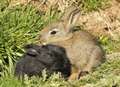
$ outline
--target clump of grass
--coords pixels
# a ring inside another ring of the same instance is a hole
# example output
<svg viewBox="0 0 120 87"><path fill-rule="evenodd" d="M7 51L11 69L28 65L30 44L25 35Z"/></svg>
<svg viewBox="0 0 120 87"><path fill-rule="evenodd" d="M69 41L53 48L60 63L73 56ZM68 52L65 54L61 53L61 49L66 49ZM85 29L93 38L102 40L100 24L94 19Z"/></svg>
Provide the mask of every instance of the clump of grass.
<svg viewBox="0 0 120 87"><path fill-rule="evenodd" d="M1 40L0 44L0 48L1 56L0 54L1 60L3 65L7 65L6 64L10 67L14 66L13 65L13 61L15 61L17 56L19 56L18 53L18 52L22 52L22 51L21 47L26 43L32 42L32 38L36 37L35 36L36 31L40 29L37 29L42 25L40 24L39 23L40 19L41 19L39 15L35 14L35 10L30 7L28 8L24 8L26 7L22 8L19 7L10 9L7 8L3 11L1 11L0 16L0 28L1 26L0 33L0 38ZM35 26L34 28L32 27Z"/></svg>
<svg viewBox="0 0 120 87"><path fill-rule="evenodd" d="M90 12L95 10L99 10L100 9L105 8L108 3L107 4L108 0L79 0L81 1L77 0L79 1L81 10L82 10L86 12Z"/></svg>
<svg viewBox="0 0 120 87"><path fill-rule="evenodd" d="M9 0L0 0L0 11L3 11L9 4Z"/></svg>
<svg viewBox="0 0 120 87"><path fill-rule="evenodd" d="M19 5L19 6L12 7L10 8L6 6L8 5L3 5L0 9L3 7L5 8L1 10L0 11L0 44L0 69L8 72L5 73L9 73L12 72L12 67L13 67L15 62L24 51L23 48L24 45L30 43L36 43L36 37L38 36L39 32L42 28L44 26L48 23L53 19L55 19L55 12L50 12L52 11L47 12L44 16L41 12L38 12L34 7L30 5L24 6ZM5 3L0 3L1 4L7 4Z"/></svg>
<svg viewBox="0 0 120 87"><path fill-rule="evenodd" d="M22 85L22 81L19 80L13 77L9 77L11 76L8 77L0 78L0 87L24 87Z"/></svg>
<svg viewBox="0 0 120 87"><path fill-rule="evenodd" d="M101 36L98 38L100 43L104 49L105 49L106 53L118 52L120 49L119 45L120 47L120 41L115 41L106 36Z"/></svg>

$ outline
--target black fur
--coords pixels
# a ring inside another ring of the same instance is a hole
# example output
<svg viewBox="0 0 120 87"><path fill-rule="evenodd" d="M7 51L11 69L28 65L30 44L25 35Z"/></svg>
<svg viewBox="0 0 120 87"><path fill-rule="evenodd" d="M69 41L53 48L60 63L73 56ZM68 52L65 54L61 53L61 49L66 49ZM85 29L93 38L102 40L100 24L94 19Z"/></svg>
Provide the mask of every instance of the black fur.
<svg viewBox="0 0 120 87"><path fill-rule="evenodd" d="M22 77L26 74L30 77L34 75L41 76L43 70L46 69L46 70L49 76L50 75L53 73L57 73L60 72L63 77L66 78L70 75L71 70L71 66L70 62L67 57L65 49L61 47L54 45L50 45L50 44L42 46L35 45L33 44L29 44L31 45L26 45L25 47L26 51L25 53L19 61L17 62L15 70L15 75L19 77L22 76Z"/></svg>

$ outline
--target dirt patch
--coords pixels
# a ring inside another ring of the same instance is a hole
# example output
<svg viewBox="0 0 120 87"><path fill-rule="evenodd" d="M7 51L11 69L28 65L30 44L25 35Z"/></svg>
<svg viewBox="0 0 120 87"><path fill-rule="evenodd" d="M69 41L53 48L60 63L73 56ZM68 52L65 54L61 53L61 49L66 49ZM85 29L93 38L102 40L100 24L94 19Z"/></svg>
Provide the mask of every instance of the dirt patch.
<svg viewBox="0 0 120 87"><path fill-rule="evenodd" d="M103 10L100 9L99 11L89 12L91 13L83 14L81 15L79 20L78 23L78 24L82 25L84 29L90 32L94 35L97 36L102 36L100 35L104 36L108 36L114 40L119 40L120 38L120 3L114 0L111 0L110 2L110 6L107 8Z"/></svg>

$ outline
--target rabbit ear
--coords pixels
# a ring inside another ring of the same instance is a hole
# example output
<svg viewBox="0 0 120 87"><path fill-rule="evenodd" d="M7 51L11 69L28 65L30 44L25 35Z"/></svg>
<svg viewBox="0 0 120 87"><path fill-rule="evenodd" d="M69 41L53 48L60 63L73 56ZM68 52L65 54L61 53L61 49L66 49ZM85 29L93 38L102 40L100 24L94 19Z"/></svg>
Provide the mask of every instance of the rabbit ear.
<svg viewBox="0 0 120 87"><path fill-rule="evenodd" d="M34 49L29 49L26 53L31 56L35 56L39 53Z"/></svg>
<svg viewBox="0 0 120 87"><path fill-rule="evenodd" d="M27 44L29 45L25 45L24 47L26 50L26 52L28 55L35 56L38 54L37 50L35 49L37 45L31 44Z"/></svg>
<svg viewBox="0 0 120 87"><path fill-rule="evenodd" d="M63 15L62 19L63 21L64 19L65 23L66 21L68 26L73 25L75 25L77 20L78 20L78 19L80 15L80 11L77 7L73 6L68 7L65 11L64 15Z"/></svg>

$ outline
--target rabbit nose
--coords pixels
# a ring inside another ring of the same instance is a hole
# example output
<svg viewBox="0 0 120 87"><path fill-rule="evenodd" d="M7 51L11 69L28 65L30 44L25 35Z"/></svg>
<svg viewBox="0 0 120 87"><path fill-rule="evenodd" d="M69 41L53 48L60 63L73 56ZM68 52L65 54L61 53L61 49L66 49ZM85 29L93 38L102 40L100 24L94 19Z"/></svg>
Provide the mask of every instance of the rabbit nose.
<svg viewBox="0 0 120 87"><path fill-rule="evenodd" d="M41 35L39 35L38 38L40 41L40 42L44 41L43 36Z"/></svg>
<svg viewBox="0 0 120 87"><path fill-rule="evenodd" d="M47 44L45 37L41 35L39 35L39 40L40 44L45 45Z"/></svg>
<svg viewBox="0 0 120 87"><path fill-rule="evenodd" d="M47 44L44 39L40 39L40 44L45 45Z"/></svg>

